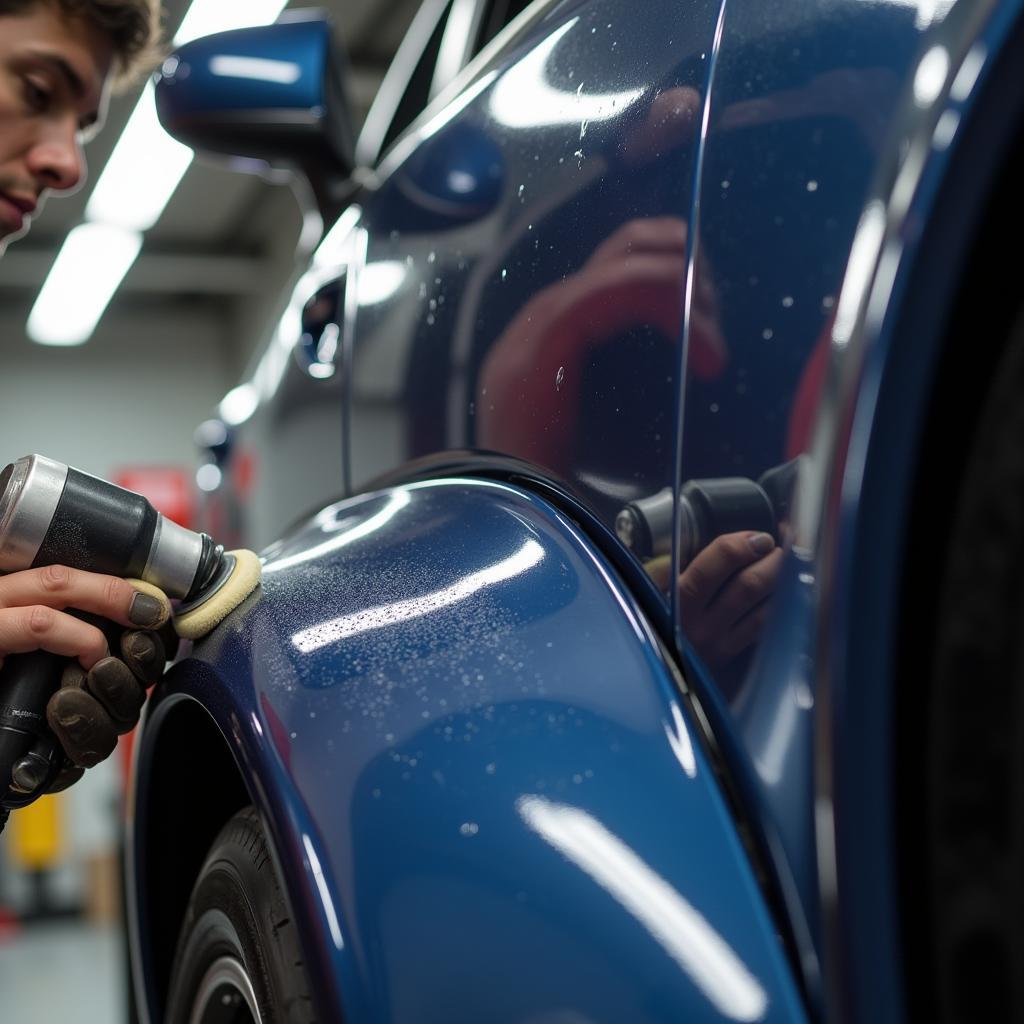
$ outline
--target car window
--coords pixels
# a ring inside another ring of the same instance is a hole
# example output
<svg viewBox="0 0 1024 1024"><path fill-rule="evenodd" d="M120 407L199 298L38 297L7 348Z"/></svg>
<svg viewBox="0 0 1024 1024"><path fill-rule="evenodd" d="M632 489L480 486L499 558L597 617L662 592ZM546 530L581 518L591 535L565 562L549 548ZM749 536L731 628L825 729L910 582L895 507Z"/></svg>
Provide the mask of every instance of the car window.
<svg viewBox="0 0 1024 1024"><path fill-rule="evenodd" d="M473 49L474 56L502 30L508 24L531 4L534 0L492 0L481 23L480 31Z"/></svg>
<svg viewBox="0 0 1024 1024"><path fill-rule="evenodd" d="M452 7L451 0L427 0L418 11L391 65L368 115L357 145L356 163L364 167L374 166L379 158L418 116L432 97L431 87L436 63Z"/></svg>
<svg viewBox="0 0 1024 1024"><path fill-rule="evenodd" d="M451 11L439 53L430 92L431 99L441 92L482 49L492 39L513 19L530 5L533 0L452 0Z"/></svg>

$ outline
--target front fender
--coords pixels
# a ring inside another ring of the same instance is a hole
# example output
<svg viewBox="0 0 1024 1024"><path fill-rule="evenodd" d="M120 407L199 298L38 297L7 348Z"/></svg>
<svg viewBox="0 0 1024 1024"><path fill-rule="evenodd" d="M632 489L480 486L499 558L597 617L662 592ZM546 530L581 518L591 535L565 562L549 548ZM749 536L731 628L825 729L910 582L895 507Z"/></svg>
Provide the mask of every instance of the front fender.
<svg viewBox="0 0 1024 1024"><path fill-rule="evenodd" d="M146 920L148 844L161 841L147 790L165 760L190 754L160 743L161 725L183 701L201 704L223 737L268 828L299 925L321 1019L358 1021L640 1021L804 1020L793 976L733 822L685 711L674 671L627 590L574 524L549 504L512 485L463 479L412 484L334 505L266 553L262 587L160 685L140 741L135 808L135 856L140 923Z"/></svg>

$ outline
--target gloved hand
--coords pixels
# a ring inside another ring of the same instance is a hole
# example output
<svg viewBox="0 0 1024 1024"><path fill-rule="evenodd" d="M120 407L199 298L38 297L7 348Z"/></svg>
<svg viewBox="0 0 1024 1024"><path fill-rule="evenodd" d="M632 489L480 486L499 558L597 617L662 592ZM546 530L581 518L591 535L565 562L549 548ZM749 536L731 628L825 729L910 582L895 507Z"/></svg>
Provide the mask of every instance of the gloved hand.
<svg viewBox="0 0 1024 1024"><path fill-rule="evenodd" d="M59 792L80 779L86 769L106 759L116 747L118 736L131 731L138 722L148 688L158 681L168 660L174 656L179 640L168 622L160 630L125 630L106 624L103 632L115 634L110 648L119 653L101 659L86 673L78 663L72 662L64 669L60 688L47 704L47 721L63 747L69 763L48 788L46 792Z"/></svg>
<svg viewBox="0 0 1024 1024"><path fill-rule="evenodd" d="M677 581L680 621L694 647L711 668L722 667L747 650L760 636L777 582L783 559L783 550L770 534L747 531L719 535L689 563Z"/></svg>
<svg viewBox="0 0 1024 1024"><path fill-rule="evenodd" d="M47 789L52 793L66 788L114 750L118 735L130 731L138 720L147 687L158 679L168 658L175 654L177 639L169 625L171 610L167 597L140 593L124 580L60 566L51 566L0 576L0 666L5 655L42 649L75 658L64 670L61 686L47 704L47 719L68 757L68 766ZM101 618L82 619L64 611L72 607Z"/></svg>

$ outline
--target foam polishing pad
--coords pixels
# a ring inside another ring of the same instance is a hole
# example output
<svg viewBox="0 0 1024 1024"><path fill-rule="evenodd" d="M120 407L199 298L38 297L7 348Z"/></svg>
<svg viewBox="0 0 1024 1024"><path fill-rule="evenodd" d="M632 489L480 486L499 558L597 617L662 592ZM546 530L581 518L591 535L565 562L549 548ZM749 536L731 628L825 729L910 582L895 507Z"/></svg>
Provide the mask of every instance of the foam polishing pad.
<svg viewBox="0 0 1024 1024"><path fill-rule="evenodd" d="M255 590L261 579L261 564L256 554L248 549L238 549L225 554L225 562L234 561L223 577L214 581L214 585L197 600L179 608L173 619L175 631L184 639L196 640L206 635Z"/></svg>

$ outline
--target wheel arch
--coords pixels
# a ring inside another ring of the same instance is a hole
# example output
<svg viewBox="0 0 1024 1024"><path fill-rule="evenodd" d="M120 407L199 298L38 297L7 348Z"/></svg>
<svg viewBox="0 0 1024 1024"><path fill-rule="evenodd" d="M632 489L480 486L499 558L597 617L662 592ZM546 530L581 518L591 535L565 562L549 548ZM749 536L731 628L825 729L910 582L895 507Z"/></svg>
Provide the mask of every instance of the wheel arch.
<svg viewBox="0 0 1024 1024"><path fill-rule="evenodd" d="M635 601L580 529L546 502L518 487L481 480L453 479L400 486L330 506L267 555L262 587L162 683L142 740L136 852L147 872L145 841L159 843L160 792L146 776L158 758L165 786L178 787L182 760L197 760L191 731L201 720L179 708L197 700L215 729L223 771L240 771L261 813L301 931L315 1006L327 1018L445 1019L453 983L478 1019L511 1000L526 1015L573 1003L592 1011L602 998L622 1005L625 1018L677 1019L680 1005L715 1020L727 1018L737 992L752 1005L772 1005L785 1020L802 1020L799 995L727 805L690 725L673 670ZM579 825L678 894L680 913L690 900L735 950L736 992L702 976L645 918L594 881L583 851L574 862L570 832ZM155 875L137 886L143 894L162 883ZM145 905L135 916L152 931ZM189 812L176 798L175 815Z"/></svg>
<svg viewBox="0 0 1024 1024"><path fill-rule="evenodd" d="M209 713L195 700L180 698L162 701L148 717L137 762L145 761L144 769L135 773L133 828L129 844L128 896L133 912L129 914L133 992L137 1009L143 1020L162 1021L178 936L190 895L208 849L227 819L252 800L232 750ZM150 1004L144 1008L138 1004L145 992ZM154 809L145 815L138 812L139 805Z"/></svg>

